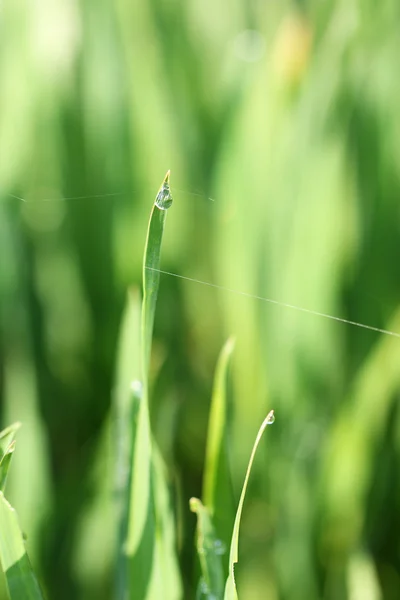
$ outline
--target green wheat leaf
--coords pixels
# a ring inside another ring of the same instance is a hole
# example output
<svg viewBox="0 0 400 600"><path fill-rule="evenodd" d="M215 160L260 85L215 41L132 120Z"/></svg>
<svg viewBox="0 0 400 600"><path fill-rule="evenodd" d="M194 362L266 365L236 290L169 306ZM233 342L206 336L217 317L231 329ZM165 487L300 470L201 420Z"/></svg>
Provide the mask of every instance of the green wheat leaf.
<svg viewBox="0 0 400 600"><path fill-rule="evenodd" d="M140 404L133 450L128 524L125 551L130 558L129 567L129 597L133 600L157 600L161 598L168 600L179 600L181 593L174 538L171 534L171 524L173 520L173 514L168 502L168 488L157 456L150 428L149 401L149 385L148 378L154 321L160 276L159 271L162 240L167 211L172 202L170 191L168 172L158 193L151 213L144 253L143 272L143 297L141 317L141 333L140 342L142 394Z"/></svg>
<svg viewBox="0 0 400 600"><path fill-rule="evenodd" d="M6 582L10 600L43 600L39 585L32 569L30 563L26 550L22 532L20 528L15 510L11 506L4 497L3 492L0 492L0 561L2 569L5 574Z"/></svg>
<svg viewBox="0 0 400 600"><path fill-rule="evenodd" d="M224 591L224 577L221 556L221 552L224 551L224 547L216 536L212 520L208 510L198 498L191 498L190 503L190 507L191 511L197 514L197 550L199 558L202 576L199 586L198 597L213 600L222 600Z"/></svg>
<svg viewBox="0 0 400 600"><path fill-rule="evenodd" d="M16 422L6 428L0 432L0 461L1 461L8 448L11 443L15 438L16 433L21 426L21 422Z"/></svg>
<svg viewBox="0 0 400 600"><path fill-rule="evenodd" d="M116 598L121 600L126 597L126 591L129 586L129 561L131 557L126 550L126 546L129 518L133 452L135 443L139 410L142 393L142 386L139 380L140 374L140 344L141 302L139 290L131 288L128 292L126 304L120 330L117 359L115 388L114 393L114 408L116 447L115 480L116 490L116 506L119 529L117 551L117 583Z"/></svg>
<svg viewBox="0 0 400 600"><path fill-rule="evenodd" d="M16 433L22 424L17 422L0 432L0 491L4 492L9 469L15 446L15 437Z"/></svg>
<svg viewBox="0 0 400 600"><path fill-rule="evenodd" d="M253 447L248 465L236 515L233 529L229 559L229 574L226 582L224 600L237 600L238 598L234 574L234 566L238 561L238 544L239 530L242 511L249 478L255 455L263 433L267 426L273 423L275 419L273 410L271 410L263 422L259 430Z"/></svg>
<svg viewBox="0 0 400 600"><path fill-rule="evenodd" d="M227 548L230 541L235 513L233 493L228 461L227 440L227 390L228 370L234 346L234 338L229 338L225 344L219 356L214 381L208 429L203 488L203 502L211 514L218 537ZM228 556L223 558L224 568L228 568Z"/></svg>
<svg viewBox="0 0 400 600"><path fill-rule="evenodd" d="M9 468L15 447L15 439L9 445L0 461L0 491L4 492L8 473Z"/></svg>

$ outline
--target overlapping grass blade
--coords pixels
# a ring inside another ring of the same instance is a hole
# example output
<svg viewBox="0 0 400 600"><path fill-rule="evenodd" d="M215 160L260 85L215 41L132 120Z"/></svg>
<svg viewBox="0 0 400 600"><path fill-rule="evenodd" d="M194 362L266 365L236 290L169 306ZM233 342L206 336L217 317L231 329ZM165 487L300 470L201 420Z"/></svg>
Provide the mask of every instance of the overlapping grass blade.
<svg viewBox="0 0 400 600"><path fill-rule="evenodd" d="M140 374L140 339L141 307L139 290L133 289L128 291L125 310L121 326L117 360L116 379L114 395L115 432L117 445L116 450L116 498L119 530L117 548L117 564L116 599L121 600L126 597L129 586L129 565L130 557L126 551L126 542L129 518L130 494L132 471L132 458L136 435L137 423L142 391L142 386L139 380Z"/></svg>
<svg viewBox="0 0 400 600"><path fill-rule="evenodd" d="M0 434L0 561L2 569L5 574L8 592L11 600L41 600L42 596L39 586L30 564L26 551L22 532L20 528L15 510L11 506L5 498L3 493L11 460L15 445L15 435L21 424L16 423L3 430Z"/></svg>
<svg viewBox="0 0 400 600"><path fill-rule="evenodd" d="M15 446L15 435L19 428L21 424L17 422L0 432L0 491L4 492L9 468L13 454Z"/></svg>
<svg viewBox="0 0 400 600"><path fill-rule="evenodd" d="M17 422L6 428L0 432L0 461L1 461L8 448L11 443L15 438L16 433L21 426L21 423Z"/></svg>
<svg viewBox="0 0 400 600"><path fill-rule="evenodd" d="M166 600L177 600L181 594L174 540L170 532L170 523L173 516L168 503L160 500L167 487L163 473L155 456L151 434L149 410L149 388L148 377L154 320L160 276L159 272L162 237L166 218L166 212L173 201L170 192L168 172L158 193L151 213L145 247L143 269L143 297L141 319L141 334L140 343L142 396L140 405L132 458L132 470L126 552L131 558L129 565L129 597L133 600L155 600L162 597ZM165 569L164 556L168 556L169 563Z"/></svg>
<svg viewBox="0 0 400 600"><path fill-rule="evenodd" d="M10 505L5 498L2 492L0 492L0 559L2 568L5 574L8 592L11 600L44 600L39 585L31 567L29 559L26 551L22 533L20 528L15 510Z"/></svg>
<svg viewBox="0 0 400 600"><path fill-rule="evenodd" d="M224 600L237 600L238 598L234 574L234 566L238 561L238 544L239 530L242 511L249 478L256 451L261 438L264 431L267 426L273 423L275 419L273 410L271 410L263 422L259 430L253 447L248 465L236 515L233 529L229 559L229 571L228 578L226 582Z"/></svg>
<svg viewBox="0 0 400 600"><path fill-rule="evenodd" d="M220 354L215 374L208 429L203 489L203 501L212 516L213 521L218 537L226 548L229 544L235 515L233 493L228 461L227 440L227 381L228 369L234 345L234 339L229 337ZM227 569L228 562L226 557L224 565Z"/></svg>
<svg viewBox="0 0 400 600"><path fill-rule="evenodd" d="M9 445L0 461L0 491L4 492L8 473L9 468L15 447L15 439Z"/></svg>
<svg viewBox="0 0 400 600"><path fill-rule="evenodd" d="M174 514L171 504L171 500L166 469L164 462L156 443L153 440L152 451L152 455L155 501L157 525L156 532L156 567L160 574L160 580L162 584L158 593L164 598L172 600L176 600L182 598L182 585L178 562L176 554L176 528Z"/></svg>
<svg viewBox="0 0 400 600"><path fill-rule="evenodd" d="M191 498L190 503L190 509L197 514L197 550L199 558L202 576L199 585L197 597L213 600L222 600L224 591L224 577L221 557L221 553L224 549L216 535L211 517L208 509L202 503L198 498Z"/></svg>

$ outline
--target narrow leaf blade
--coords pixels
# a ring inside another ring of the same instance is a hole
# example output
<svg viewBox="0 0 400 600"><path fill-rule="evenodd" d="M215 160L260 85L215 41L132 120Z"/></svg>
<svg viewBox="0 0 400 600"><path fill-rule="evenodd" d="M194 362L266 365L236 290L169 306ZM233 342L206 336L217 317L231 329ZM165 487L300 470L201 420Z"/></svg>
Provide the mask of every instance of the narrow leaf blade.
<svg viewBox="0 0 400 600"><path fill-rule="evenodd" d="M0 462L3 457L7 449L11 443L15 438L16 433L21 426L21 422L16 422L6 428L0 432Z"/></svg>
<svg viewBox="0 0 400 600"><path fill-rule="evenodd" d="M160 487L159 475L154 469L154 455L149 412L149 386L148 377L154 320L160 277L159 270L162 240L167 210L173 201L170 192L168 172L157 195L150 217L144 254L143 271L143 296L141 320L141 379L143 386L143 393L139 411L132 461L132 473L128 531L126 546L126 551L130 558L130 590L129 597L133 600L150 600L161 597L171 600L179 599L180 590L175 582L169 585L169 578L165 579L165 570L162 566L161 545L164 553L168 553L171 560L176 560L176 552L170 539L165 537L165 528L159 526L165 518L159 504L157 491Z"/></svg>
<svg viewBox="0 0 400 600"><path fill-rule="evenodd" d="M198 498L191 498L190 503L190 509L197 514L197 549L201 568L202 578L199 585L199 597L216 600L222 600L224 591L224 580L221 556L221 550L224 550L219 539L216 536L212 520L208 510Z"/></svg>
<svg viewBox="0 0 400 600"><path fill-rule="evenodd" d="M267 426L273 423L275 419L273 410L271 410L263 422L258 432L251 454L246 472L244 483L242 489L234 524L231 543L229 561L229 573L226 583L224 600L238 600L234 574L234 566L238 561L238 540L241 516L249 478L255 455L263 433Z"/></svg>
<svg viewBox="0 0 400 600"><path fill-rule="evenodd" d="M176 550L175 519L173 510L171 504L170 492L168 484L166 467L160 452L155 442L153 440L152 455L156 516L157 522L156 547L156 554L155 567L159 572L157 579L159 583L159 587L155 595L156 599L161 597L167 600L178 600L182 598L182 584Z"/></svg>
<svg viewBox="0 0 400 600"><path fill-rule="evenodd" d="M6 577L7 586L9 594L11 600L44 600L38 583L33 571L26 551L22 533L20 528L15 510L10 505L5 498L2 492L0 492L0 559L1 565Z"/></svg>
<svg viewBox="0 0 400 600"><path fill-rule="evenodd" d="M234 339L229 337L220 354L215 374L208 429L203 488L203 502L211 514L218 537L227 548L229 543L235 515L233 492L229 467L227 444L227 388L228 370L234 346ZM228 562L226 558L224 567L228 568Z"/></svg>
<svg viewBox="0 0 400 600"><path fill-rule="evenodd" d="M9 445L0 461L0 491L4 492L8 473L9 468L15 447L15 439Z"/></svg>
<svg viewBox="0 0 400 600"><path fill-rule="evenodd" d="M168 171L157 195L151 214L148 229L144 255L143 270L143 294L142 317L142 374L145 385L146 394L147 396L147 383L152 341L154 319L159 286L160 276L159 272L162 240L166 218L167 210L172 204L172 197L170 192L169 171Z"/></svg>

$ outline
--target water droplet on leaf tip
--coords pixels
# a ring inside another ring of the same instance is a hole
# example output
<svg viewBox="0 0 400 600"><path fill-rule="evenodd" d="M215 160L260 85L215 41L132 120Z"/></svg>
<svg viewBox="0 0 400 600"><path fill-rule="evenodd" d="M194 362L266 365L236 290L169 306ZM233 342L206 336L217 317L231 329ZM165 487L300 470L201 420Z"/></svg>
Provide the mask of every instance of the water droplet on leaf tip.
<svg viewBox="0 0 400 600"><path fill-rule="evenodd" d="M170 190L169 182L164 182L159 191L155 200L155 204L159 209L164 210L168 209L171 205L173 200Z"/></svg>
<svg viewBox="0 0 400 600"><path fill-rule="evenodd" d="M267 422L268 426L269 424L273 424L275 420L274 410L273 412L272 410L271 412L268 416Z"/></svg>

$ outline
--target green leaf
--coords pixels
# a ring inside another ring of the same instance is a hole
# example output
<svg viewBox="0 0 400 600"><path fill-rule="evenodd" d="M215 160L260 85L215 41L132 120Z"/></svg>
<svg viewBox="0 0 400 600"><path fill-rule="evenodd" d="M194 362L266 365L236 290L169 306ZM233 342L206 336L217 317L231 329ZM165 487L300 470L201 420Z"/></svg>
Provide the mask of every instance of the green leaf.
<svg viewBox="0 0 400 600"><path fill-rule="evenodd" d="M159 271L162 240L163 232L166 220L167 210L172 205L172 199L169 180L170 173L168 171L157 195L150 218L145 248L143 268L143 294L142 317L142 374L145 390L145 395L147 398L148 380L148 374L151 350L154 319L159 285L160 275Z"/></svg>
<svg viewBox="0 0 400 600"><path fill-rule="evenodd" d="M114 393L114 408L116 447L116 458L115 471L116 477L116 500L120 534L119 533L117 570L118 574L118 590L122 590L127 584L126 564L127 560L125 549L129 511L132 462L140 402L142 395L142 385L140 381L140 342L141 310L140 295L138 290L133 288L128 291L126 305L120 330L117 359L116 378ZM116 595L121 598L122 591Z"/></svg>
<svg viewBox="0 0 400 600"><path fill-rule="evenodd" d="M267 426L273 423L275 419L273 410L271 410L263 422L259 430L253 447L248 465L236 515L233 530L230 550L229 563L229 574L226 582L224 600L238 600L234 574L234 566L238 561L238 544L239 530L242 511L249 478L256 451L263 433Z"/></svg>
<svg viewBox="0 0 400 600"><path fill-rule="evenodd" d="M9 445L0 461L0 491L4 492L8 473L9 468L15 447L15 439Z"/></svg>
<svg viewBox="0 0 400 600"><path fill-rule="evenodd" d="M32 569L26 551L22 533L20 528L15 510L10 505L5 498L2 492L0 492L0 560L2 568L5 574L9 596L11 600L43 600L40 588Z"/></svg>
<svg viewBox="0 0 400 600"><path fill-rule="evenodd" d="M15 435L22 423L17 422L0 432L0 491L4 492L9 468L15 446Z"/></svg>
<svg viewBox="0 0 400 600"><path fill-rule="evenodd" d="M160 452L155 442L153 440L152 450L155 502L157 526L156 531L156 566L159 572L159 580L162 584L158 592L158 596L169 600L182 598L182 585L176 551L176 540L174 511L171 505L171 497L168 484L167 470Z"/></svg>
<svg viewBox="0 0 400 600"><path fill-rule="evenodd" d="M227 548L229 543L233 525L235 513L233 493L228 461L227 440L227 381L228 369L234 345L234 339L229 337L220 354L215 374L208 429L203 488L203 502L211 514L218 537ZM226 556L226 563L223 567L228 568L228 560Z"/></svg>
<svg viewBox="0 0 400 600"><path fill-rule="evenodd" d="M118 427L129 428L129 422L131 390L131 383L141 379L140 335L141 323L141 301L139 289L133 287L128 290L124 312L120 328L117 357L114 393L114 404Z"/></svg>
<svg viewBox="0 0 400 600"><path fill-rule="evenodd" d="M0 462L3 457L12 441L15 439L15 435L21 426L21 422L16 422L0 432Z"/></svg>
<svg viewBox="0 0 400 600"><path fill-rule="evenodd" d="M190 503L190 507L191 511L197 514L197 549L201 568L202 578L199 585L198 598L206 598L210 600L222 600L224 591L224 579L221 555L225 548L221 545L221 541L217 538L209 511L198 498L191 498Z"/></svg>
<svg viewBox="0 0 400 600"><path fill-rule="evenodd" d="M117 501L117 509L119 525L119 530L117 552L117 575L116 598L122 600L126 597L127 591L129 588L131 556L128 549L127 540L130 514L133 454L135 444L139 410L142 393L142 384L138 381L133 381L130 387L129 398L129 413L127 417L126 428L119 427L121 437L118 441L117 459L116 463L117 473L117 485L116 489Z"/></svg>
<svg viewBox="0 0 400 600"><path fill-rule="evenodd" d="M132 600L157 600L162 597L166 600L176 600L181 597L181 590L174 536L170 534L174 516L167 501L168 489L152 440L149 411L149 388L148 377L154 320L160 277L159 271L162 238L166 216L166 211L173 201L170 192L168 172L158 193L151 213L145 247L143 269L143 296L141 320L141 380L143 386L133 451L128 528L125 550L130 559L129 568L130 589L129 596Z"/></svg>

